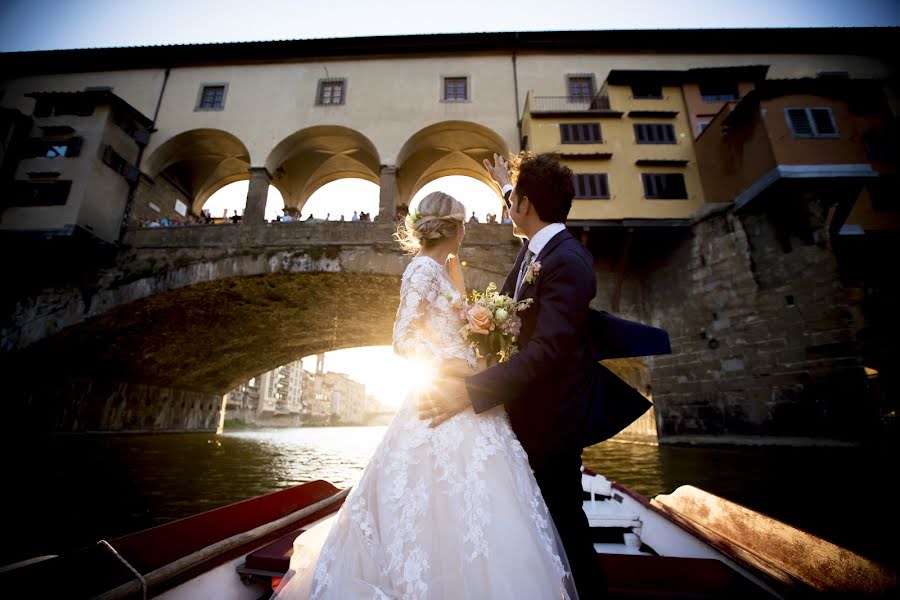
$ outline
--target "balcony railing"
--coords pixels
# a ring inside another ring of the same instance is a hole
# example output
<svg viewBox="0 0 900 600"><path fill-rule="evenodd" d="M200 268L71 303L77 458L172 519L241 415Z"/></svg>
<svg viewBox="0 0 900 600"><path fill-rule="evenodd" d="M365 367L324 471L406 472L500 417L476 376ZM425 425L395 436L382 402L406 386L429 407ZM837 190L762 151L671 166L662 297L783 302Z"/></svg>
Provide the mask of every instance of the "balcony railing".
<svg viewBox="0 0 900 600"><path fill-rule="evenodd" d="M598 96L592 98L576 97L560 97L534 96L531 98L530 109L531 113L557 113L578 112L611 111L609 96Z"/></svg>

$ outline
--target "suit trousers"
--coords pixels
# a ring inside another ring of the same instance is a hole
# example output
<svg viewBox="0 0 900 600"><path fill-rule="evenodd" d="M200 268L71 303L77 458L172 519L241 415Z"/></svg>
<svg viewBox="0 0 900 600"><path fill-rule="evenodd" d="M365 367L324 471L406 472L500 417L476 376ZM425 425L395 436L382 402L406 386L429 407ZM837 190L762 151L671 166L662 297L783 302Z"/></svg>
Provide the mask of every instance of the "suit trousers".
<svg viewBox="0 0 900 600"><path fill-rule="evenodd" d="M548 460L537 466L532 462L536 479L565 549L580 600L592 600L606 597L606 583L601 564L591 540L589 523L582 507L583 490L581 484L581 448Z"/></svg>

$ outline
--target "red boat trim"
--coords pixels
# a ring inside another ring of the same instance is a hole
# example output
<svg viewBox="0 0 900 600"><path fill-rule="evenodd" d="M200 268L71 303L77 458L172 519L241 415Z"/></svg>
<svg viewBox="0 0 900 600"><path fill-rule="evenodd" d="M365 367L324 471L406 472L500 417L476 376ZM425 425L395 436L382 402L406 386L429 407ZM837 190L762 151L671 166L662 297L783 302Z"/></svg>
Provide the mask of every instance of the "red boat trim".
<svg viewBox="0 0 900 600"><path fill-rule="evenodd" d="M325 481L319 480L253 498L121 537L109 541L130 563L143 573L148 573L222 540L271 522L332 496L341 490Z"/></svg>
<svg viewBox="0 0 900 600"><path fill-rule="evenodd" d="M145 576L205 548L275 521L334 496L341 490L324 481L315 481L234 504L108 541L125 559ZM94 544L64 555L26 565L0 574L0 590L28 590L38 586L41 596L62 598L95 597L126 584L137 584L137 579L105 546ZM266 544L290 531L332 514L342 503L338 500L316 512L241 544L193 565L166 581L151 586L153 593L158 593Z"/></svg>

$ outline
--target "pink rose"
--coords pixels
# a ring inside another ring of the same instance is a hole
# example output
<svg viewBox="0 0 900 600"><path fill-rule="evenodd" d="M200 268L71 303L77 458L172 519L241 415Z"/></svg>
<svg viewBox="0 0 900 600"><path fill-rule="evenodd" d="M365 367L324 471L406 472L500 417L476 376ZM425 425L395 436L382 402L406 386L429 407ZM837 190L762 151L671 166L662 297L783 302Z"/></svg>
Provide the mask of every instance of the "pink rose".
<svg viewBox="0 0 900 600"><path fill-rule="evenodd" d="M468 310L466 314L466 318L471 328L471 333L486 334L495 327L492 322L492 314L489 308L479 305L473 305Z"/></svg>

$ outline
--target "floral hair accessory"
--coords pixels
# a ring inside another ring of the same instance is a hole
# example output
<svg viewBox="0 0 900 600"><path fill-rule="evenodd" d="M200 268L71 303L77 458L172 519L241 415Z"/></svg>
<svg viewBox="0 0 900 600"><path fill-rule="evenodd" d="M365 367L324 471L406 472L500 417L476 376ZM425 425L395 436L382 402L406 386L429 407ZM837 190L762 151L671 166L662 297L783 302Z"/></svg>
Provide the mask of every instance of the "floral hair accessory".
<svg viewBox="0 0 900 600"><path fill-rule="evenodd" d="M421 215L420 211L416 208L412 208L409 212L409 217L412 223L416 223L421 217Z"/></svg>

